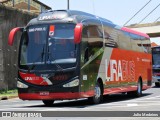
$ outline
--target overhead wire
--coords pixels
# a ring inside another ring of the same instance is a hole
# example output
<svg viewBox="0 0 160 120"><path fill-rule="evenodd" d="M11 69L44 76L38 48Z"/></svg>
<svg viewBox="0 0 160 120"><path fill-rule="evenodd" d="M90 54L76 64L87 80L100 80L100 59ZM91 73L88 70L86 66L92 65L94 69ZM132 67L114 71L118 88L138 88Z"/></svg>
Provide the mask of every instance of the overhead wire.
<svg viewBox="0 0 160 120"><path fill-rule="evenodd" d="M154 22L157 22L160 18L159 16Z"/></svg>
<svg viewBox="0 0 160 120"><path fill-rule="evenodd" d="M149 0L145 5L132 16L123 26L124 26L130 22L135 16L147 6L152 0Z"/></svg>
<svg viewBox="0 0 160 120"><path fill-rule="evenodd" d="M139 23L139 24L143 21L152 13L160 6L160 2L156 7L143 18Z"/></svg>

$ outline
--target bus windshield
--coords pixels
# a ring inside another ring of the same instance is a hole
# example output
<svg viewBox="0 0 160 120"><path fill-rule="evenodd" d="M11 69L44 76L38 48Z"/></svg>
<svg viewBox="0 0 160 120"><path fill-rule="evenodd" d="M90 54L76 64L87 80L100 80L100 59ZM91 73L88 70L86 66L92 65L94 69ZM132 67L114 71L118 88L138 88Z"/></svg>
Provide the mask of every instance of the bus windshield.
<svg viewBox="0 0 160 120"><path fill-rule="evenodd" d="M153 65L159 65L160 67L160 52L158 53L154 53L153 56Z"/></svg>
<svg viewBox="0 0 160 120"><path fill-rule="evenodd" d="M156 65L160 66L160 48L158 47L156 48L152 48L152 55L153 61L153 65L155 65L158 66Z"/></svg>
<svg viewBox="0 0 160 120"><path fill-rule="evenodd" d="M59 24L39 25L30 26L25 29L23 33L21 41L20 54L20 65L24 65L41 64L47 64L62 63L71 62L69 63L76 62L76 48L74 42L74 29L75 25L73 24L67 24L59 23Z"/></svg>

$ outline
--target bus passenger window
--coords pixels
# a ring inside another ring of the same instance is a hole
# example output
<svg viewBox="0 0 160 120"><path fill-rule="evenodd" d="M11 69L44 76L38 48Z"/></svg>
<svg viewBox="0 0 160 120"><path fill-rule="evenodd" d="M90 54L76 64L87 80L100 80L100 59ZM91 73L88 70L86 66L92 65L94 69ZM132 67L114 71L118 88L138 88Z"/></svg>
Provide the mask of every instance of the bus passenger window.
<svg viewBox="0 0 160 120"><path fill-rule="evenodd" d="M104 34L105 44L104 42L106 48L107 47L114 47L114 48L118 47L118 45L115 37L116 37L117 34L116 31L111 28L107 27L109 26L104 26ZM112 36L111 34L112 32ZM114 37L113 38L113 36L114 36Z"/></svg>
<svg viewBox="0 0 160 120"><path fill-rule="evenodd" d="M131 50L132 48L132 44L130 38L130 34L128 32L122 31L118 31L118 40L119 38L118 42L119 48L127 50Z"/></svg>
<svg viewBox="0 0 160 120"><path fill-rule="evenodd" d="M115 40L106 32L104 32L105 44L106 47L114 47L114 48L118 47L117 42L115 42Z"/></svg>
<svg viewBox="0 0 160 120"><path fill-rule="evenodd" d="M88 39L89 49L92 48L96 47L99 48L103 47L102 31L98 26L96 26L92 25L94 26L89 26L88 29Z"/></svg>
<svg viewBox="0 0 160 120"><path fill-rule="evenodd" d="M146 38L141 36L142 46L143 52L147 53L151 53L151 44L149 38Z"/></svg>

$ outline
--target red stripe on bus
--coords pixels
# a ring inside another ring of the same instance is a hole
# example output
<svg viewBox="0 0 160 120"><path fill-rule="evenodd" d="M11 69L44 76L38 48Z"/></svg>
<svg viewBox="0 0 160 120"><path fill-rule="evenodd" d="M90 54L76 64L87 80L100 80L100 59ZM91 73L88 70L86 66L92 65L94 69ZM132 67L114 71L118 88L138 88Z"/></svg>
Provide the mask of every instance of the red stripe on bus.
<svg viewBox="0 0 160 120"><path fill-rule="evenodd" d="M25 82L31 83L37 85L48 85L48 84L42 77L35 75L37 74L33 74L27 73L19 72L19 74L23 80L27 81Z"/></svg>
<svg viewBox="0 0 160 120"><path fill-rule="evenodd" d="M20 99L27 100L47 100L56 99L54 100L58 99L56 100L65 99L76 99L80 98L80 94L78 92L76 93L49 93L49 95L40 95L40 93L19 93L18 95Z"/></svg>
<svg viewBox="0 0 160 120"><path fill-rule="evenodd" d="M122 27L121 30L135 34L146 37L146 38L150 38L147 34L137 31L124 27Z"/></svg>
<svg viewBox="0 0 160 120"><path fill-rule="evenodd" d="M136 85L132 85L132 86L121 87L113 88L104 89L104 95L109 94L120 93L132 91L136 91L137 90L137 86ZM150 88L150 86L144 85L143 86L142 90L146 90L146 89Z"/></svg>
<svg viewBox="0 0 160 120"><path fill-rule="evenodd" d="M47 95L40 95L40 93L19 93L18 95L20 99L27 100L49 100L53 99L57 100L72 99L76 99L90 97L94 95L94 90L90 90L92 91L82 92L77 92L73 93L69 92L65 93L67 92L63 93L50 93Z"/></svg>

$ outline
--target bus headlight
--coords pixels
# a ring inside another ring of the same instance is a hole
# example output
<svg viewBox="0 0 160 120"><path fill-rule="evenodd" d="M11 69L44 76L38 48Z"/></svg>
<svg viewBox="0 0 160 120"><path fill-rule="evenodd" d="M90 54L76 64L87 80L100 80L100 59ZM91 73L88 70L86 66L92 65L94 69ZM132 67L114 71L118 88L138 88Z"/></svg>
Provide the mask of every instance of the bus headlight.
<svg viewBox="0 0 160 120"><path fill-rule="evenodd" d="M28 88L28 85L25 84L19 81L17 81L17 87L20 88Z"/></svg>
<svg viewBox="0 0 160 120"><path fill-rule="evenodd" d="M74 87L79 85L79 79L76 79L68 83L63 85L63 87Z"/></svg>

